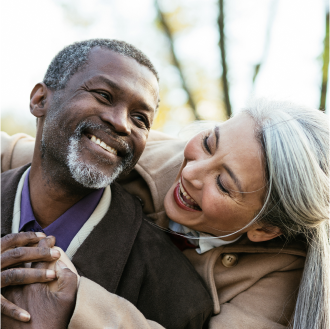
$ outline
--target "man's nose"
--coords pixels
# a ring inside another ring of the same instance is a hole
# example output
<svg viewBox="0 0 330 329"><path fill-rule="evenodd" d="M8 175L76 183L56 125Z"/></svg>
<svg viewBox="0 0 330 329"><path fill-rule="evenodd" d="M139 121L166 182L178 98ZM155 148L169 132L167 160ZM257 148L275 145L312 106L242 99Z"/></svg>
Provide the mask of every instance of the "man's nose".
<svg viewBox="0 0 330 329"><path fill-rule="evenodd" d="M101 118L104 121L110 124L113 128L114 132L121 136L127 136L131 134L131 128L129 120L129 114L127 109L122 107L114 107L109 111L102 113Z"/></svg>

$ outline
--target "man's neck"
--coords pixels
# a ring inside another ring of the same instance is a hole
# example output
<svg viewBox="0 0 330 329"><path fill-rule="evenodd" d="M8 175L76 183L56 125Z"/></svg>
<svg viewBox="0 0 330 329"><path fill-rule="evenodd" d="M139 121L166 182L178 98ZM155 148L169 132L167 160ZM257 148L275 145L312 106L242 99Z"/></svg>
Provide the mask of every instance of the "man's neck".
<svg viewBox="0 0 330 329"><path fill-rule="evenodd" d="M87 195L94 191L93 190L84 188L76 184L70 184L69 180L66 185L63 181L55 178L63 177L60 172L55 173L51 172L46 173L44 170L42 170L40 165L36 165L36 163L32 162L29 178L29 187L31 204L33 211L35 217L41 227L44 228L48 226L80 200Z"/></svg>

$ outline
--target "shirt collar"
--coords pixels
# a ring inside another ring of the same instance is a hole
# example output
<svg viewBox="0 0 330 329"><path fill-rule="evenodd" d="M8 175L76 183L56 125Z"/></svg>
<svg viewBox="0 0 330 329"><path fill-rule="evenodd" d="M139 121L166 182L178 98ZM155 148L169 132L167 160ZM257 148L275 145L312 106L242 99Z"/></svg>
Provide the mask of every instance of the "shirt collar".
<svg viewBox="0 0 330 329"><path fill-rule="evenodd" d="M190 236L194 239L188 239L189 242L197 246L197 248L195 249L198 254L202 254L212 249L220 246L229 244L237 241L241 236L233 240L229 241L222 240L221 238L215 238L211 235L199 232L182 225L171 220L169 220L169 227L172 231ZM201 237L205 238L208 237L212 237L212 239L198 239Z"/></svg>
<svg viewBox="0 0 330 329"><path fill-rule="evenodd" d="M24 182L21 198L21 211L19 231L26 231L30 230L43 232L47 235L53 235L56 239L56 246L60 247L65 251L74 237L92 214L97 206L102 196L104 189L99 189L94 191L79 201L75 204L46 228L42 229L38 223L33 213L30 199L29 184L29 177L30 169L29 169Z"/></svg>

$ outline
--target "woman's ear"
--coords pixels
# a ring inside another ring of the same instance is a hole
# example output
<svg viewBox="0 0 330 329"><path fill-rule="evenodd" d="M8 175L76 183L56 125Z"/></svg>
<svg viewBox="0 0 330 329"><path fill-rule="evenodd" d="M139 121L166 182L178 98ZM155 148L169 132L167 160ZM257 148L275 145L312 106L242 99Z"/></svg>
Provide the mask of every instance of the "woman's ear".
<svg viewBox="0 0 330 329"><path fill-rule="evenodd" d="M30 95L30 111L35 117L39 118L45 116L45 115L47 111L47 106L49 95L49 90L45 84L43 83L39 83L37 84L36 84L32 91Z"/></svg>
<svg viewBox="0 0 330 329"><path fill-rule="evenodd" d="M258 242L267 241L275 238L281 235L282 233L280 229L280 228L274 226L268 227L262 227L261 225L257 224L247 232L247 235L250 241L254 242Z"/></svg>

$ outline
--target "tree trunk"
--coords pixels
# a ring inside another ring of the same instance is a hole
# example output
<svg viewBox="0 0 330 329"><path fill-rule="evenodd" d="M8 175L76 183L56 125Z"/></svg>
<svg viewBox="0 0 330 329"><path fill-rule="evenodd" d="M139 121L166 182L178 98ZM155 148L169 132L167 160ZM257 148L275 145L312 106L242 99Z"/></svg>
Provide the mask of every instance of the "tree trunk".
<svg viewBox="0 0 330 329"><path fill-rule="evenodd" d="M329 58L329 11L328 9L326 16L326 30L324 42L323 60L322 75L322 82L320 100L320 109L325 112L326 106L327 87L328 79Z"/></svg>
<svg viewBox="0 0 330 329"><path fill-rule="evenodd" d="M196 107L196 105L194 101L191 93L186 83L181 65L176 55L174 45L174 41L172 33L168 24L160 8L157 0L155 0L155 5L158 15L159 20L166 35L170 44L170 51L173 63L176 67L178 70L181 79L182 87L185 91L187 93L188 99L188 103L191 108L196 119L196 120L200 120L201 119L197 112Z"/></svg>
<svg viewBox="0 0 330 329"><path fill-rule="evenodd" d="M225 105L226 109L226 113L228 118L230 117L232 113L231 108L229 92L229 86L227 76L226 50L225 43L224 22L224 6L223 0L219 0L219 10L218 25L220 37L219 44L221 54L222 74L222 79L224 98Z"/></svg>

